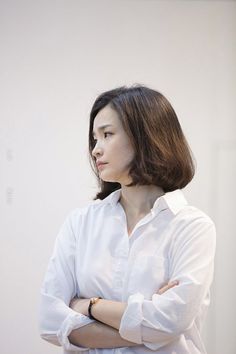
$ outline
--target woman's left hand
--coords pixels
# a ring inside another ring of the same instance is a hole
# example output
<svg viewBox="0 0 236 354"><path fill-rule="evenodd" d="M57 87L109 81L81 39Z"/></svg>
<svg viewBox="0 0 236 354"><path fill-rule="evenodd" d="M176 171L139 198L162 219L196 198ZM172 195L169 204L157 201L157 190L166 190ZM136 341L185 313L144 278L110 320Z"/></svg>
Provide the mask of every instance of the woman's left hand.
<svg viewBox="0 0 236 354"><path fill-rule="evenodd" d="M157 293L160 295L161 295L167 291L168 290L174 287L175 286L179 285L179 281L177 280L173 280L175 281L170 281L167 283L162 285L162 286L158 291Z"/></svg>
<svg viewBox="0 0 236 354"><path fill-rule="evenodd" d="M75 297L75 298L72 299L69 305L70 308L77 312L82 314L86 316L88 316L88 308L90 301L90 299L87 299Z"/></svg>

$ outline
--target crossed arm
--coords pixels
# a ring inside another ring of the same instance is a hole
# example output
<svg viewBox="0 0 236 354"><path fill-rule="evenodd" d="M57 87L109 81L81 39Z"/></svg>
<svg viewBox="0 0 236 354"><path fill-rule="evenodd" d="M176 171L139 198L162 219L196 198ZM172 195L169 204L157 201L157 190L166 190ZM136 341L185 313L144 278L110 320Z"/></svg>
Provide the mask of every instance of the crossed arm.
<svg viewBox="0 0 236 354"><path fill-rule="evenodd" d="M69 341L73 344L81 347L94 348L111 348L126 347L137 346L138 344L127 341L120 336L119 331L105 324L97 322L95 322L80 328L72 331L69 336Z"/></svg>
<svg viewBox="0 0 236 354"><path fill-rule="evenodd" d="M110 348L125 347L138 346L139 344L127 341L120 336L119 331L120 323L127 304L120 302L101 299L93 306L92 311L93 315L99 322L96 321L90 324L72 331L69 336L69 341L73 344L79 346L91 348ZM87 316L88 316L88 311L89 299L73 298L69 306L74 310ZM163 286L157 293L160 295L174 286L178 285L178 281L173 281Z"/></svg>

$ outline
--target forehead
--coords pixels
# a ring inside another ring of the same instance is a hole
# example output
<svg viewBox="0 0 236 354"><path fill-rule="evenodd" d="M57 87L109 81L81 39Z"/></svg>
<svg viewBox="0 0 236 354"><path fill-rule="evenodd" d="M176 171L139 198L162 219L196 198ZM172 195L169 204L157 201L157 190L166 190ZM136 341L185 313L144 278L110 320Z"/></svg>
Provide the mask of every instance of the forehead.
<svg viewBox="0 0 236 354"><path fill-rule="evenodd" d="M120 127L121 125L121 124L118 113L108 105L99 111L94 120L93 125L93 131L96 132L102 126L107 125L111 125L115 127Z"/></svg>

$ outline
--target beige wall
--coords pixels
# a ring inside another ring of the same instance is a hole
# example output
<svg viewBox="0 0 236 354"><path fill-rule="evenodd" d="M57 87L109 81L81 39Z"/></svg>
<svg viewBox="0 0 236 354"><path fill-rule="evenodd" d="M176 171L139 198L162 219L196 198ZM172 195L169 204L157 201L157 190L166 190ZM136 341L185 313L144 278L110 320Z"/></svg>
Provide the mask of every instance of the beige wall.
<svg viewBox="0 0 236 354"><path fill-rule="evenodd" d="M94 195L95 185L87 160L87 134L89 110L96 95L105 90L124 84L143 83L159 90L170 99L178 115L198 163L197 175L186 191L190 202L207 212L216 222L218 229L218 246L215 279L212 295L212 305L205 328L205 340L210 354L232 354L236 346L233 330L235 315L235 287L233 270L236 266L234 231L236 227L233 204L236 196L234 185L236 170L235 116L236 110L236 41L236 2L230 1L85 0L49 0L45 1L19 0L0 0L0 81L1 85L0 128L0 191L1 239L0 256L1 278L1 314L0 318L1 338L1 353L6 354L30 353L39 354L61 353L61 349L42 341L38 336L37 321L37 310L40 285L57 232L67 213L72 209L83 204Z"/></svg>

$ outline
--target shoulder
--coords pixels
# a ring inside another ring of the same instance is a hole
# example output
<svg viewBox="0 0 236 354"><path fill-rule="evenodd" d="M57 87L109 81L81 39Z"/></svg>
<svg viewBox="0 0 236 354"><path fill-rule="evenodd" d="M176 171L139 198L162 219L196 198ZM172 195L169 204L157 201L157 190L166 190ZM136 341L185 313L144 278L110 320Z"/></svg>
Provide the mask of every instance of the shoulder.
<svg viewBox="0 0 236 354"><path fill-rule="evenodd" d="M182 190L175 190L175 191L167 193L163 196L162 201L163 209L168 209L171 220L171 225L176 228L177 227L184 228L188 226L191 226L199 224L203 224L214 225L213 220L204 212L198 208L194 206L190 205L186 199Z"/></svg>
<svg viewBox="0 0 236 354"><path fill-rule="evenodd" d="M180 247L187 243L210 242L208 243L214 245L216 234L215 229L215 225L211 217L197 207L190 205L186 199L182 190L177 190L173 192L167 193L163 199L164 201L164 206L168 209L170 217L170 221L168 229L169 234L172 236L172 242L180 245Z"/></svg>
<svg viewBox="0 0 236 354"><path fill-rule="evenodd" d="M81 220L81 219L85 220L90 217L94 218L103 216L108 215L111 210L113 210L113 207L116 206L118 200L120 196L120 189L116 190L107 196L107 197L102 200L99 199L90 201L84 206L73 210L69 213L69 217L70 219L75 221L79 219Z"/></svg>
<svg viewBox="0 0 236 354"><path fill-rule="evenodd" d="M173 238L174 243L182 248L184 244L189 245L196 245L193 247L200 247L200 245L205 245L204 248L208 246L213 249L215 248L216 238L216 234L215 225L212 219L204 212L196 207L187 205L179 211L175 216L172 221L172 229L174 237Z"/></svg>
<svg viewBox="0 0 236 354"><path fill-rule="evenodd" d="M70 219L75 220L82 217L82 218L92 213L96 214L98 212L106 208L107 205L108 204L103 201L105 200L96 200L88 202L86 205L73 209L69 212L68 216Z"/></svg>
<svg viewBox="0 0 236 354"><path fill-rule="evenodd" d="M99 210L102 210L105 206L100 199L95 201L92 201L87 203L84 207L78 207L71 210L67 213L60 227L58 232L57 237L58 242L76 242L76 241L81 233L87 230L88 226L89 225L93 226L97 214L99 214Z"/></svg>
<svg viewBox="0 0 236 354"><path fill-rule="evenodd" d="M109 209L110 211L109 204L104 200L94 200L96 201L91 201L89 202L85 205L84 206L73 209L67 214L65 221L66 223L70 224L73 229L77 229L82 223L86 222L93 221L98 217L104 215Z"/></svg>
<svg viewBox="0 0 236 354"><path fill-rule="evenodd" d="M209 224L214 225L214 223L210 216L198 208L190 205L187 205L183 207L175 216L176 221L182 223L186 224L197 223L205 223Z"/></svg>

